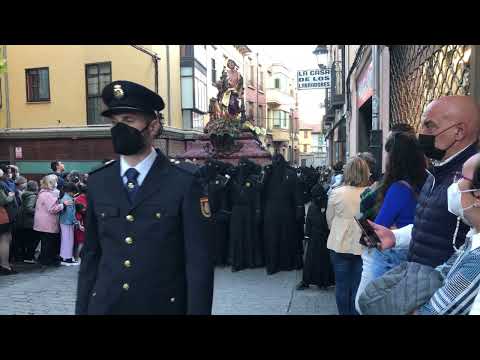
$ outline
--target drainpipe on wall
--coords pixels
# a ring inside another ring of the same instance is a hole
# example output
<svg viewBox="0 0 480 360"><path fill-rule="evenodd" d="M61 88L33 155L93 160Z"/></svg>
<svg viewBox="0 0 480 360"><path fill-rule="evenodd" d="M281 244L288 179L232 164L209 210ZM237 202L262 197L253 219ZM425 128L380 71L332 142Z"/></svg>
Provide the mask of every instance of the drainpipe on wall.
<svg viewBox="0 0 480 360"><path fill-rule="evenodd" d="M166 45L166 51L167 71L167 94L168 100L167 98L168 104L168 125L171 126L171 99L170 76L170 62L169 45Z"/></svg>
<svg viewBox="0 0 480 360"><path fill-rule="evenodd" d="M158 61L157 57L153 57L155 72L155 91L158 95L158 86L159 88L158 79Z"/></svg>
<svg viewBox="0 0 480 360"><path fill-rule="evenodd" d="M140 51L151 56L154 63L155 75L154 84L155 82L155 91L158 95L158 60L160 60L160 57L154 52L148 50L136 45L131 45L131 46Z"/></svg>
<svg viewBox="0 0 480 360"><path fill-rule="evenodd" d="M8 68L7 49L7 45L3 45L3 52L5 60L7 63L7 69L4 73L4 78L5 86L4 84L5 89L6 117L6 129L11 128L11 120L10 107L9 94L8 73Z"/></svg>

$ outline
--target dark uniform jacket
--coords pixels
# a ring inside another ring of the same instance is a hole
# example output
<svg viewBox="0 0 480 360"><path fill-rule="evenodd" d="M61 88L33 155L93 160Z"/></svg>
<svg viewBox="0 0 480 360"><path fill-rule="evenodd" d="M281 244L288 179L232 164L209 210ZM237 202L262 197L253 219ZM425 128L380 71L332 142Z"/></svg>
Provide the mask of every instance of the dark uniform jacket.
<svg viewBox="0 0 480 360"><path fill-rule="evenodd" d="M158 156L138 192L133 205L131 205L120 175L120 165L118 161L97 171L88 178L89 191L86 224L86 240L81 257L76 308L76 314L211 314L213 287L213 249L208 237L210 212L195 174L190 170L171 164L165 156L157 150Z"/></svg>

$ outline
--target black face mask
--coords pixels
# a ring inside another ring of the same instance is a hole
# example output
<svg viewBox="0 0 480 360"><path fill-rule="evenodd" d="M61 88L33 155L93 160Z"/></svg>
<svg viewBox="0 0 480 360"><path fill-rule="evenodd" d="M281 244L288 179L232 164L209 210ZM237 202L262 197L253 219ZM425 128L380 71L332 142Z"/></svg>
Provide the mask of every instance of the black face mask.
<svg viewBox="0 0 480 360"><path fill-rule="evenodd" d="M134 128L123 123L118 123L111 129L112 141L115 152L122 155L133 155L141 151L145 146L145 140L142 134L144 130L148 128L148 124L141 132L135 128Z"/></svg>
<svg viewBox="0 0 480 360"><path fill-rule="evenodd" d="M436 136L440 135L454 126L458 125L456 123L437 134L433 135L419 134L418 138L420 147L428 158L435 160L442 160L449 148L455 144L456 140L449 146L445 149L439 149L435 147L435 140Z"/></svg>

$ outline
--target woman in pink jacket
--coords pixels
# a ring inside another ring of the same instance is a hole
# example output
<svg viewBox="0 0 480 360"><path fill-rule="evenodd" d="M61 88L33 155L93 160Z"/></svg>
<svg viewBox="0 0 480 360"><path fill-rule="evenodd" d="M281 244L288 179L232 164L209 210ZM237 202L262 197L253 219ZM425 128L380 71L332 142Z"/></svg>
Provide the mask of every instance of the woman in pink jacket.
<svg viewBox="0 0 480 360"><path fill-rule="evenodd" d="M71 205L71 202L66 202L63 204L58 202L59 191L57 189L57 176L52 174L44 177L41 181L41 189L38 195L35 211L34 220L34 230L40 233L41 245L41 251L39 261L42 265L49 266L60 266L59 254L60 246L60 237L59 214L65 206Z"/></svg>

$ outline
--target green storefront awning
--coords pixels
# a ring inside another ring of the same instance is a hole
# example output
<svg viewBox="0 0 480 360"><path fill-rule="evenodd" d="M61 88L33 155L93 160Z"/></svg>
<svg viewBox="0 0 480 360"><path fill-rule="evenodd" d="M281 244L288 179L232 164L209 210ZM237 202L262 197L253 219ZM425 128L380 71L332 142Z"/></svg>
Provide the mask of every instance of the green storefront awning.
<svg viewBox="0 0 480 360"><path fill-rule="evenodd" d="M16 160L15 165L19 167L21 174L47 174L52 172L50 167L51 161L28 161ZM72 171L77 171L81 173L87 173L103 165L103 161L62 161L65 166L65 173L68 173Z"/></svg>

